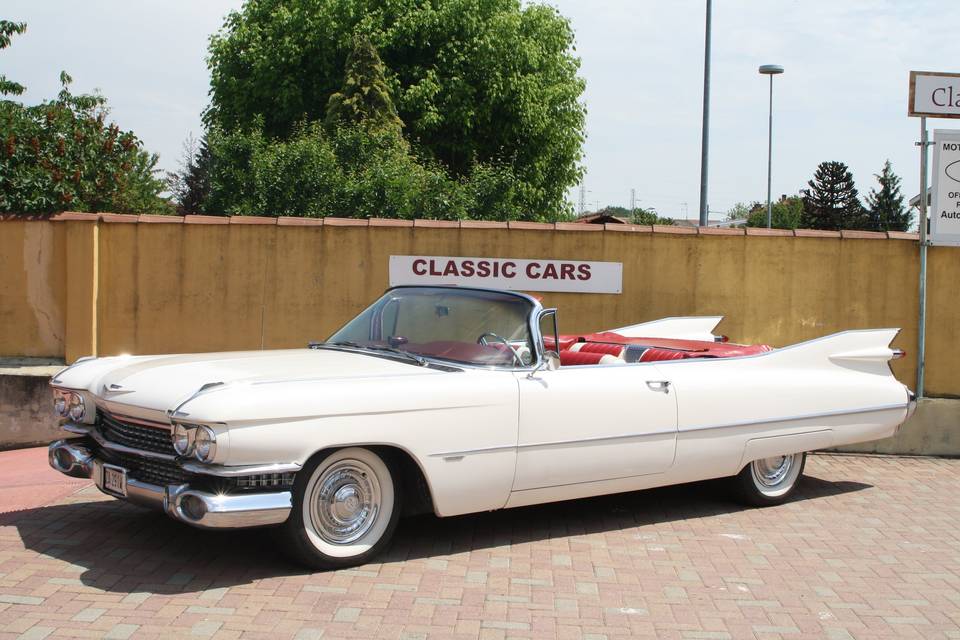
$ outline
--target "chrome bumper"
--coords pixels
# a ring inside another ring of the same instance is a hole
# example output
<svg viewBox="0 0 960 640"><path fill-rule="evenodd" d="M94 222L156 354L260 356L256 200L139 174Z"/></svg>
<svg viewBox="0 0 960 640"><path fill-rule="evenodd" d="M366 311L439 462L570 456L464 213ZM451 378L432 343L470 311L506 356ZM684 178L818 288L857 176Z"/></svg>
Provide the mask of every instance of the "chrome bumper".
<svg viewBox="0 0 960 640"><path fill-rule="evenodd" d="M288 491L227 495L215 494L190 488L189 484L160 486L127 478L126 486L127 490L126 500L139 505L162 510L175 519L193 526L212 529L253 527L280 524L286 521L292 508L292 493ZM49 445L48 456L51 467L69 476L92 479L99 489L107 495L123 499L124 497L105 490L103 479L103 462L87 447L63 439Z"/></svg>

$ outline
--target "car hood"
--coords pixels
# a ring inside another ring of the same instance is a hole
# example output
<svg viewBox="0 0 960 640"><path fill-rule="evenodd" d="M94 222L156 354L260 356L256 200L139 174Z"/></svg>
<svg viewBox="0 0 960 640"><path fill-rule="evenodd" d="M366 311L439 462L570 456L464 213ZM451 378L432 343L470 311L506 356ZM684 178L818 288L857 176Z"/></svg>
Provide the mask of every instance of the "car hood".
<svg viewBox="0 0 960 640"><path fill-rule="evenodd" d="M110 406L125 405L156 411L165 411L174 409L206 386L218 386L239 383L260 383L336 379L353 379L424 375L435 375L439 371L384 357L362 353L318 349L284 350L102 358L81 363L57 375L52 382L57 386L86 389Z"/></svg>

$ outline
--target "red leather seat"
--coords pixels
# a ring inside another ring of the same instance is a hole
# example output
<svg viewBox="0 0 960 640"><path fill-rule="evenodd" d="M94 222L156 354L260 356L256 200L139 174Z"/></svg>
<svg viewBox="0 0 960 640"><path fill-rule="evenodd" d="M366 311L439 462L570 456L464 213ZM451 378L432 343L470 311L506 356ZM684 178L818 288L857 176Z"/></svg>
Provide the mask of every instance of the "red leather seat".
<svg viewBox="0 0 960 640"><path fill-rule="evenodd" d="M576 337L561 335L560 338L560 346L559 351L569 350L574 343L578 342ZM551 336L544 336L544 347L548 350L557 350L555 344L554 338Z"/></svg>
<svg viewBox="0 0 960 640"><path fill-rule="evenodd" d="M577 352L566 350L559 351L561 366L588 365L593 365L600 364L601 360L606 354L598 353L589 353Z"/></svg>
<svg viewBox="0 0 960 640"><path fill-rule="evenodd" d="M640 362L664 361L671 360L687 359L691 356L686 352L674 350L652 347L645 350L638 360Z"/></svg>
<svg viewBox="0 0 960 640"><path fill-rule="evenodd" d="M624 345L601 343L592 343L588 342L582 344L578 351L581 353L595 353L611 355L616 357L620 357L624 349Z"/></svg>

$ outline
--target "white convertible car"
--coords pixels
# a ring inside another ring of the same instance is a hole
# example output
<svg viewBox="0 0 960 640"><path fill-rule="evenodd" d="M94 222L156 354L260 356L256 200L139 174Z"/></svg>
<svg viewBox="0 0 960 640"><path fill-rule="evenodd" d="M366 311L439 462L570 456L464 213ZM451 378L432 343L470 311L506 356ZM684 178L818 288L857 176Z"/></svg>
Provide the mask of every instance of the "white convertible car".
<svg viewBox="0 0 960 640"><path fill-rule="evenodd" d="M535 298L516 292L450 287L395 287L329 338L306 349L83 359L52 379L55 407L72 437L49 445L50 464L64 474L92 478L103 493L162 510L179 521L208 529L277 525L287 551L308 566L331 568L362 563L387 546L401 513L429 511L448 516L726 477L741 499L758 506L780 503L790 495L802 474L806 451L889 437L912 415L914 395L891 375L888 361L903 354L889 347L897 329L848 331L784 348L734 345L711 333L721 318L674 318L586 335L559 335L555 309L543 309Z"/></svg>

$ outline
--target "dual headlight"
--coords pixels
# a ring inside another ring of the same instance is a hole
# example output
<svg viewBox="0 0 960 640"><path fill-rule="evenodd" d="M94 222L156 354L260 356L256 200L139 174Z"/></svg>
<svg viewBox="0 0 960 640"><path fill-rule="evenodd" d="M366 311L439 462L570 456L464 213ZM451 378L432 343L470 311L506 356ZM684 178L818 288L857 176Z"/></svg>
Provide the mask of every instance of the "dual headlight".
<svg viewBox="0 0 960 640"><path fill-rule="evenodd" d="M209 426L178 423L174 423L171 435L173 447L177 454L181 456L193 455L196 459L202 462L210 462L216 454L216 434Z"/></svg>
<svg viewBox="0 0 960 640"><path fill-rule="evenodd" d="M78 422L82 421L85 416L85 406L83 398L80 394L76 392L58 389L53 389L54 401L54 408L55 412L58 416L71 419Z"/></svg>

